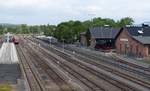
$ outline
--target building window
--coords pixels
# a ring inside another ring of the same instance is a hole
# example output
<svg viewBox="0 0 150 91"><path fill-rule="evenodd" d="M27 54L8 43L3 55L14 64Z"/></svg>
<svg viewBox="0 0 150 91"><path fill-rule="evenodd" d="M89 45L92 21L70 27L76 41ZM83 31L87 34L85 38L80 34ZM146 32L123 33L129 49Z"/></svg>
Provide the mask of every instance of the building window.
<svg viewBox="0 0 150 91"><path fill-rule="evenodd" d="M150 46L148 46L148 53L150 56Z"/></svg>

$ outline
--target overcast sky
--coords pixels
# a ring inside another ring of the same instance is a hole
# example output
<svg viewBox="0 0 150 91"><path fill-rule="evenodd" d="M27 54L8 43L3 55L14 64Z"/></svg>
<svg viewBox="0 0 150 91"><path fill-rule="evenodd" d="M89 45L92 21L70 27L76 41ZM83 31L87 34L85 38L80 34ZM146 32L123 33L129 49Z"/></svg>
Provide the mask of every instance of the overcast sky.
<svg viewBox="0 0 150 91"><path fill-rule="evenodd" d="M13 23L18 24L22 23L31 24L57 24L64 21L73 20L80 20L82 21L96 17L111 18L117 20L123 17L127 17L128 16L133 18L137 24L144 22L150 21L150 0L0 0L0 22L3 23Z"/></svg>

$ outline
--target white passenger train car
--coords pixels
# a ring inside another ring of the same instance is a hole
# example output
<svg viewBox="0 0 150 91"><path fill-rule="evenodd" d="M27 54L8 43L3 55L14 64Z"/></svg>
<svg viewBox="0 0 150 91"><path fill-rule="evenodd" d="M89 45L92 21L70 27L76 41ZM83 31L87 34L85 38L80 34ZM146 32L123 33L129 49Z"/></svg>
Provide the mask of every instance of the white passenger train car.
<svg viewBox="0 0 150 91"><path fill-rule="evenodd" d="M58 43L58 40L54 37L50 36L46 36L42 35L44 36L36 36L36 38L37 38L48 43L53 43L54 44Z"/></svg>

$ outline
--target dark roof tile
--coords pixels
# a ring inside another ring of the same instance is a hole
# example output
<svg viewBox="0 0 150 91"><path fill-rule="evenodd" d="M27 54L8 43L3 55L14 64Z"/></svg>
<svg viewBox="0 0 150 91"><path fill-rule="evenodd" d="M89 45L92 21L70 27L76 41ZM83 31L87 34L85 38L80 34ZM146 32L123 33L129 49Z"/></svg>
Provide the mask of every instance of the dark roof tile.
<svg viewBox="0 0 150 91"><path fill-rule="evenodd" d="M150 44L150 37L137 36L133 36L133 38L140 42L140 43L145 44Z"/></svg>
<svg viewBox="0 0 150 91"><path fill-rule="evenodd" d="M128 32L131 36L150 36L150 27L126 27L126 28ZM140 34L138 31L140 30L141 31L142 29L143 33Z"/></svg>
<svg viewBox="0 0 150 91"><path fill-rule="evenodd" d="M148 26L144 27L146 26L132 26L128 27L125 27L129 34L136 40L143 44L150 44L150 27Z"/></svg>
<svg viewBox="0 0 150 91"><path fill-rule="evenodd" d="M89 30L91 34L91 37L94 38L111 38L115 39L118 34L120 30L121 29L116 29L109 27L93 27L95 28L90 28Z"/></svg>

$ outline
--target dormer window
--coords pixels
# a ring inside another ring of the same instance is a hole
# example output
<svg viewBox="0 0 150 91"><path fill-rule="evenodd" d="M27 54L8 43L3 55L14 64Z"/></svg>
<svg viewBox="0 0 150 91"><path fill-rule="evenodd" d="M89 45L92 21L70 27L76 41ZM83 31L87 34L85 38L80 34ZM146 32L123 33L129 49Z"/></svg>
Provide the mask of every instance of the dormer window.
<svg viewBox="0 0 150 91"><path fill-rule="evenodd" d="M143 34L143 30L138 30L138 32L139 34Z"/></svg>

